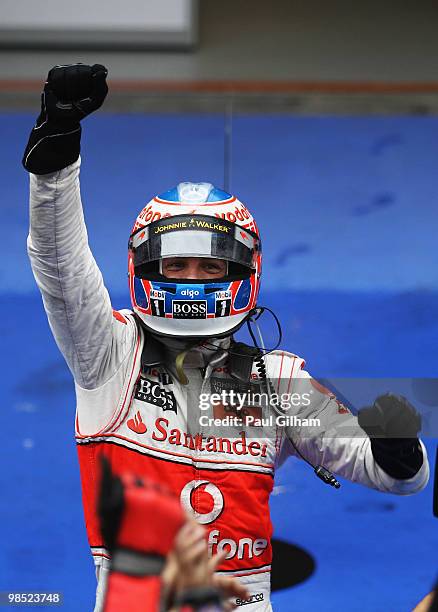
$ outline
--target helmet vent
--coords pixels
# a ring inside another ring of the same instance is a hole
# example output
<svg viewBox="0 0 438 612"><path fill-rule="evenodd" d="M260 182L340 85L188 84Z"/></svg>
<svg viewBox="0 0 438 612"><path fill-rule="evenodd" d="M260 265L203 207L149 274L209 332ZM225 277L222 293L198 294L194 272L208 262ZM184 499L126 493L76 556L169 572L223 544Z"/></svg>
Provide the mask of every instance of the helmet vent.
<svg viewBox="0 0 438 612"><path fill-rule="evenodd" d="M183 182L178 184L177 188L178 192L179 200L182 204L198 204L207 202L210 194L214 187L211 183L203 182L199 183Z"/></svg>

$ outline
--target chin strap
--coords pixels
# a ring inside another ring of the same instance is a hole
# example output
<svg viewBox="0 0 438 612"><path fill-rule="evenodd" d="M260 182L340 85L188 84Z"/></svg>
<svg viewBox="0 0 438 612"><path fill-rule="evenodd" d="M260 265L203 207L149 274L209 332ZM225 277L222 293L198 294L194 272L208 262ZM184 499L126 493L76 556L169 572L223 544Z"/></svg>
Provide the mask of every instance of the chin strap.
<svg viewBox="0 0 438 612"><path fill-rule="evenodd" d="M184 371L183 367L185 358L190 349L186 349L177 355L175 362L177 375L179 382L183 385L188 385L189 381Z"/></svg>
<svg viewBox="0 0 438 612"><path fill-rule="evenodd" d="M211 357L206 365L202 383L201 394L204 392L205 386L213 371L217 367L226 360L229 354L229 351L220 347L216 347L216 350ZM179 382L184 385L188 385L189 381L184 371L183 366L185 358L190 349L188 349L178 354L175 360L177 374Z"/></svg>

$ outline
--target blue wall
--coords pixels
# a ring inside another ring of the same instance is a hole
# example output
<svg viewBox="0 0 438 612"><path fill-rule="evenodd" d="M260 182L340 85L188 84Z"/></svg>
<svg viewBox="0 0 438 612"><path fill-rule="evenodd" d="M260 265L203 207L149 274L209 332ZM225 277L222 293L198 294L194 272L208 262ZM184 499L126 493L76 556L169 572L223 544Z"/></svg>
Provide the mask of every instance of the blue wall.
<svg viewBox="0 0 438 612"><path fill-rule="evenodd" d="M438 352L438 213L437 200L438 118L304 118L252 115L233 118L232 188L256 215L264 243L263 303L275 309L282 322L285 336L282 346L305 357L310 371L316 375L392 377L437 376ZM28 181L19 160L34 117L14 113L1 115L2 231L0 267L0 303L2 408L0 412L2 468L0 482L3 493L0 509L0 588L52 588L64 591L67 610L90 609L94 585L81 514L79 480L73 437L74 396L72 381L52 339L25 255ZM317 560L317 571L307 582L274 596L278 610L337 610L396 611L409 609L430 587L436 571L438 521L431 516L431 486L415 497L396 499L345 482L340 492L324 488L302 463L290 460L278 475L272 507L276 536L307 548ZM86 121L83 140L82 192L91 245L117 307L127 306L126 275L126 243L135 215L149 198L183 180L204 180L223 185L223 118L218 115L99 115ZM275 336L266 321L265 332L268 346Z"/></svg>

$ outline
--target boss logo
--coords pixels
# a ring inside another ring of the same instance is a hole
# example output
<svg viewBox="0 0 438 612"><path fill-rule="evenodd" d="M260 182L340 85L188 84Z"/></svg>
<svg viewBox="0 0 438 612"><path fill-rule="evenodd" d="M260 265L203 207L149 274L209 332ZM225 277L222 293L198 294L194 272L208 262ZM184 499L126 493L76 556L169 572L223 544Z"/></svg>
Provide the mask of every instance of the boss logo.
<svg viewBox="0 0 438 612"><path fill-rule="evenodd" d="M201 295L200 294L199 290L189 289L185 289L181 291L181 295L186 296L190 296L188 297L192 298L195 296Z"/></svg>
<svg viewBox="0 0 438 612"><path fill-rule="evenodd" d="M177 414L177 405L175 397L173 393L162 388L159 383L156 383L144 378L140 378L136 387L134 395L135 399L155 405L159 407L164 411L171 411Z"/></svg>
<svg viewBox="0 0 438 612"><path fill-rule="evenodd" d="M172 303L173 315L174 318L199 319L205 319L207 314L207 304L206 300L194 300L189 302L187 301L174 300Z"/></svg>

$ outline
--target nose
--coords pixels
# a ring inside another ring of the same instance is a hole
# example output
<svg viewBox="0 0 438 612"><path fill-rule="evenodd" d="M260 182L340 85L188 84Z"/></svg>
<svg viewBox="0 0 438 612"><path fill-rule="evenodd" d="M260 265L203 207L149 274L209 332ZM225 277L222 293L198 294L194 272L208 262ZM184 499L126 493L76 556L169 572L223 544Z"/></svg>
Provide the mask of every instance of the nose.
<svg viewBox="0 0 438 612"><path fill-rule="evenodd" d="M186 272L188 280L189 279L198 279L202 276L200 268L199 263L195 261L189 261L188 266Z"/></svg>

